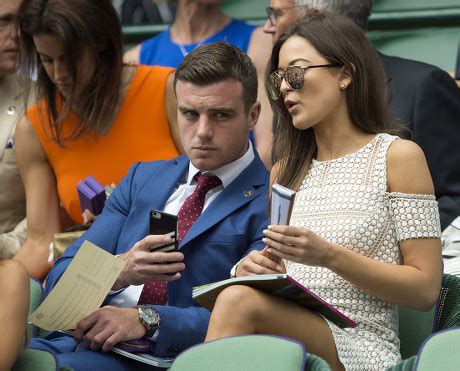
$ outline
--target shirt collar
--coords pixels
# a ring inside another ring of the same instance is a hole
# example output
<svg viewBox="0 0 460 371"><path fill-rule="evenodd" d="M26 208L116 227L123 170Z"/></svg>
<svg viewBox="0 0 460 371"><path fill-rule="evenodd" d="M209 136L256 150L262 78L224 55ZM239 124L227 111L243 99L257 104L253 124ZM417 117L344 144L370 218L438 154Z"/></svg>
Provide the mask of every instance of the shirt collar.
<svg viewBox="0 0 460 371"><path fill-rule="evenodd" d="M217 169L211 172L215 175L218 176L221 181L224 188L231 184L242 171L253 161L255 157L252 143L253 142L249 141L248 149L244 155L238 159ZM195 175L201 171L198 169L190 162L187 180L187 184L191 185L194 180Z"/></svg>

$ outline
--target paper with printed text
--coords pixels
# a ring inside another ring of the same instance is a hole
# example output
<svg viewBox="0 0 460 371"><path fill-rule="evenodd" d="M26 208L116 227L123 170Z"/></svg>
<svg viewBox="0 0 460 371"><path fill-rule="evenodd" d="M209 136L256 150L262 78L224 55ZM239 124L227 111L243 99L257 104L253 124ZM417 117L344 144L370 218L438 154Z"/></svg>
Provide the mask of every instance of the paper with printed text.
<svg viewBox="0 0 460 371"><path fill-rule="evenodd" d="M126 263L86 240L85 241L60 279L41 305L29 316L28 322L46 330L61 330L74 329L80 320L100 307Z"/></svg>

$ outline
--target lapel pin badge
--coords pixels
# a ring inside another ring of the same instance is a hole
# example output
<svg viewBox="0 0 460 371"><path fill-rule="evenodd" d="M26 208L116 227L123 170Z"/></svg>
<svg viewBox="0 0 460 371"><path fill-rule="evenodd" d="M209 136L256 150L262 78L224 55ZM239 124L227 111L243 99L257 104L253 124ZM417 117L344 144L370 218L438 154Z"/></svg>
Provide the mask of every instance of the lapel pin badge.
<svg viewBox="0 0 460 371"><path fill-rule="evenodd" d="M15 114L16 112L16 107L14 106L9 106L6 112L7 114L11 116Z"/></svg>
<svg viewBox="0 0 460 371"><path fill-rule="evenodd" d="M244 191L244 196L247 197L251 197L253 195L253 191Z"/></svg>

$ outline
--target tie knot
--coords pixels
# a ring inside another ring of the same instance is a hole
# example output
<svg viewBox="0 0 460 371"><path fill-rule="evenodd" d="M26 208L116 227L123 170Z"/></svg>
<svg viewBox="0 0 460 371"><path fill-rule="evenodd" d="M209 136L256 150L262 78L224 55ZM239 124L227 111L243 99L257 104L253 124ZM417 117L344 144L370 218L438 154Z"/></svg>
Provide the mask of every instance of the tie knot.
<svg viewBox="0 0 460 371"><path fill-rule="evenodd" d="M203 175L201 174L197 176L197 183L196 192L199 192L205 194L210 190L222 184L221 180L216 176L212 175Z"/></svg>

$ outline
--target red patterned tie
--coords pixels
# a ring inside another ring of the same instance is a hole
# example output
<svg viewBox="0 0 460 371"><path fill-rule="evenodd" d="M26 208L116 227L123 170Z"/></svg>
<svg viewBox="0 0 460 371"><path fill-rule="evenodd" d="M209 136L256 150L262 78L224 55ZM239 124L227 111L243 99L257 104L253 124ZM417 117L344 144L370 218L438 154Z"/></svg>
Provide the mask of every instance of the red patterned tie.
<svg viewBox="0 0 460 371"><path fill-rule="evenodd" d="M194 192L186 199L178 213L178 242L180 243L186 234L201 214L204 206L206 194L212 189L222 184L221 181L217 176L211 175L196 175L197 185Z"/></svg>
<svg viewBox="0 0 460 371"><path fill-rule="evenodd" d="M186 234L201 214L204 206L206 194L212 189L222 184L220 179L218 177L211 175L198 175L195 177L197 180L197 185L194 191L184 202L178 213L178 243L180 243ZM167 301L167 281L154 281L145 284L138 302L138 304L165 304Z"/></svg>

